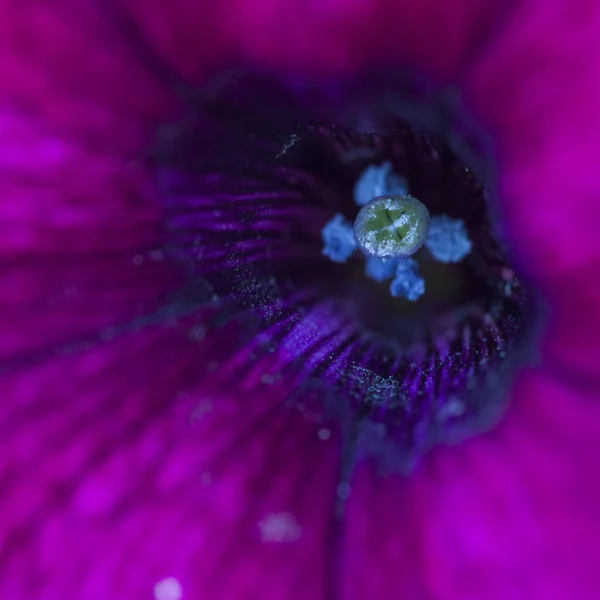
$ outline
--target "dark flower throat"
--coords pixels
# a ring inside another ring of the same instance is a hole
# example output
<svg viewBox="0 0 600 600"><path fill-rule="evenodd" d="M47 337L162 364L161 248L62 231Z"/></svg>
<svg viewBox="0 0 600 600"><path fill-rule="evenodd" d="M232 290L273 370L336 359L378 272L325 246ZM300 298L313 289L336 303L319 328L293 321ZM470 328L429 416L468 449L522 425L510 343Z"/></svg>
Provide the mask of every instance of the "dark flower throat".
<svg viewBox="0 0 600 600"><path fill-rule="evenodd" d="M490 210L495 194L488 150L459 114L455 95L435 93L421 84L384 75L324 83L246 73L230 73L202 91L186 119L159 132L154 157L168 227L169 253L179 261L191 288L206 302L206 334L222 335L221 355L205 367L215 372L234 362L236 374L222 385L281 386L286 389L286 404L294 408L310 406L323 418L342 427L356 452L376 457L384 469L408 470L421 453L438 442L450 443L490 426L500 415L505 404L507 381L523 360L532 328L533 301L507 258ZM353 220L358 209L352 198L353 186L365 167L387 161L409 181L410 192L428 207L431 214L447 214L465 221L474 249L463 262L447 266L422 258L421 267L427 282L427 293L416 303L391 297L386 287L366 278L359 258L337 265L322 255L321 229L338 212Z"/></svg>

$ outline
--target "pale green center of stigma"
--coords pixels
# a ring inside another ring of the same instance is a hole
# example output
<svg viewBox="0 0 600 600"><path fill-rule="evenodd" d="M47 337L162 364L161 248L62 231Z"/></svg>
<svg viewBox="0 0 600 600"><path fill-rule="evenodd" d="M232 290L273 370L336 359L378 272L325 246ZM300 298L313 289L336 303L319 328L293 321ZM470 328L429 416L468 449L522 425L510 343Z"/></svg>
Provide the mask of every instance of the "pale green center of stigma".
<svg viewBox="0 0 600 600"><path fill-rule="evenodd" d="M409 195L403 196L381 196L373 199L361 208L354 223L354 230L358 247L365 255L380 258L397 258L411 256L424 244L428 236L430 224L430 217L428 209L417 199Z"/></svg>

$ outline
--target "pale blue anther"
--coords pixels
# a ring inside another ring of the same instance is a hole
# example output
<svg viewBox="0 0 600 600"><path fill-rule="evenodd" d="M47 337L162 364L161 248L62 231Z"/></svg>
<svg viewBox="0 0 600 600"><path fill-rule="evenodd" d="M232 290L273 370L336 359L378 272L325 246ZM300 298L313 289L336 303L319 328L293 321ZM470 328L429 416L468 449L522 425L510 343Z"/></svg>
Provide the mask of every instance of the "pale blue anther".
<svg viewBox="0 0 600 600"><path fill-rule="evenodd" d="M435 259L443 263L457 263L464 259L472 251L472 244L465 224L462 219L454 218L447 215L431 216L429 234L425 244Z"/></svg>
<svg viewBox="0 0 600 600"><path fill-rule="evenodd" d="M380 196L394 195L403 196L408 195L408 187L407 180L394 172L391 162L386 162L380 165L371 165L364 170L355 184L353 195L356 204L362 206L370 201L374 198Z"/></svg>
<svg viewBox="0 0 600 600"><path fill-rule="evenodd" d="M425 280L420 276L418 264L414 259L410 258L398 259L394 277L390 285L390 292L393 297L401 297L413 302L419 299L425 292Z"/></svg>
<svg viewBox="0 0 600 600"><path fill-rule="evenodd" d="M367 257L365 265L365 274L371 279L380 283L390 280L394 276L398 262L397 259L382 259L374 257Z"/></svg>
<svg viewBox="0 0 600 600"><path fill-rule="evenodd" d="M324 247L321 253L328 257L332 262L342 263L346 262L356 250L357 246L352 223L345 219L343 215L338 213L325 225L322 231L322 236Z"/></svg>

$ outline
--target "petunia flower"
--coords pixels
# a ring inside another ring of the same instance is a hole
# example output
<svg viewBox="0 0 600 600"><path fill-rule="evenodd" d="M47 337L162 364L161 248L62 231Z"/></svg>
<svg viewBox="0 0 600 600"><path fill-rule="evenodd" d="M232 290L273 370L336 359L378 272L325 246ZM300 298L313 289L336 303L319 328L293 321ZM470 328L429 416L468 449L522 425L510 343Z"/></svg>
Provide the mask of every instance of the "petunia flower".
<svg viewBox="0 0 600 600"><path fill-rule="evenodd" d="M299 1L7 0L0 5L0 385L3 407L0 418L0 596L22 600L99 599L325 600L594 599L600 595L600 488L599 273L600 6L583 0L505 2L410 0ZM415 312L364 275L364 263L335 264L322 255L322 227L338 212L351 218L353 186L371 162L390 161L430 209L465 221L474 249L461 265L441 266L420 258L432 299Z"/></svg>

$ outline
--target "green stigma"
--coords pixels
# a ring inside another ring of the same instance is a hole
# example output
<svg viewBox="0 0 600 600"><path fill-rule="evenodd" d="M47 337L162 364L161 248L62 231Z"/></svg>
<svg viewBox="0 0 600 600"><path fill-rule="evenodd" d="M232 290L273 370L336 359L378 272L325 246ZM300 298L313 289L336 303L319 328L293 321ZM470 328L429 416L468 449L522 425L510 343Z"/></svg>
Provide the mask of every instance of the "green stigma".
<svg viewBox="0 0 600 600"><path fill-rule="evenodd" d="M361 208L354 223L354 231L358 247L365 255L380 258L398 258L411 256L424 244L428 236L430 224L430 217L429 212L425 205L417 199L409 195L403 196L383 196L377 197L370 201Z"/></svg>

